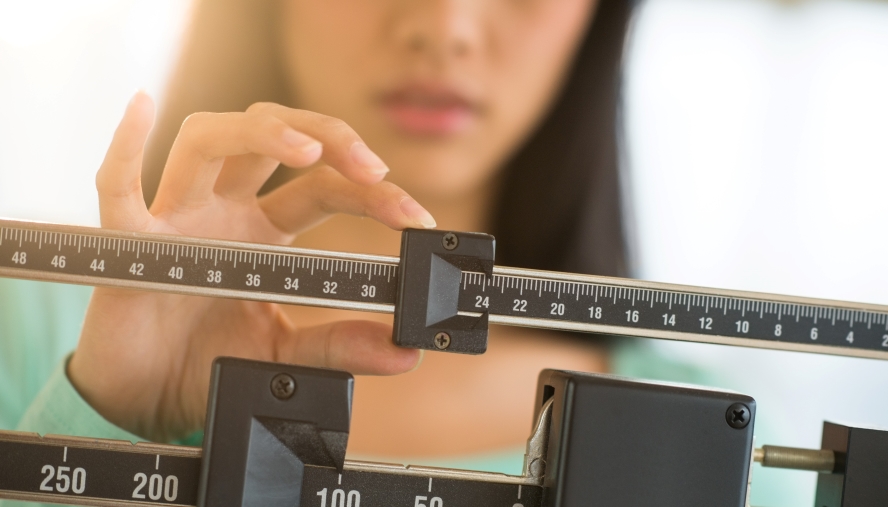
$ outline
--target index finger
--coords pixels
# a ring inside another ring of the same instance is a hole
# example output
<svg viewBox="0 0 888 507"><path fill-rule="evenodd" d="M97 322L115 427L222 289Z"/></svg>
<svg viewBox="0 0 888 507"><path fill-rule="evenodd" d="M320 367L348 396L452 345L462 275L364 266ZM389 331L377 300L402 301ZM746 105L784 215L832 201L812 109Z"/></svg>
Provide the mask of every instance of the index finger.
<svg viewBox="0 0 888 507"><path fill-rule="evenodd" d="M389 169L383 161L368 147L357 133L346 123L339 119L310 111L295 109L272 103L258 103L251 106L247 111L272 115L286 123L292 128L321 142L323 146L322 160L353 182L361 184L375 184L382 180Z"/></svg>

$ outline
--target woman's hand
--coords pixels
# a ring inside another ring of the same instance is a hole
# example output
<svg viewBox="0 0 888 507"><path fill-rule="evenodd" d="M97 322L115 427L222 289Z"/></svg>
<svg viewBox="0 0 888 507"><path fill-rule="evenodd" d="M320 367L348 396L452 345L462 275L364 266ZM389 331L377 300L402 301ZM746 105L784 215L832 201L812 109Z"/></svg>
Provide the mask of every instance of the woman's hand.
<svg viewBox="0 0 888 507"><path fill-rule="evenodd" d="M154 107L150 97L140 92L131 100L96 178L103 228L206 237L286 245L300 232L339 212L371 217L394 229L435 226L433 218L400 188L382 180L388 170L352 129L339 120L273 104L256 104L243 113L198 113L186 119L170 152L156 198L149 212L143 199L140 180L143 146L153 123ZM211 362L222 355L344 369L356 374L396 374L412 370L421 358L418 351L393 346L390 326L366 321L342 322L305 329L290 321L276 304L99 288L94 291L78 346L68 366L68 376L81 395L108 420L129 431L157 441L183 437L203 426ZM260 198L256 194L280 162L292 167L307 167L322 159L326 164Z"/></svg>

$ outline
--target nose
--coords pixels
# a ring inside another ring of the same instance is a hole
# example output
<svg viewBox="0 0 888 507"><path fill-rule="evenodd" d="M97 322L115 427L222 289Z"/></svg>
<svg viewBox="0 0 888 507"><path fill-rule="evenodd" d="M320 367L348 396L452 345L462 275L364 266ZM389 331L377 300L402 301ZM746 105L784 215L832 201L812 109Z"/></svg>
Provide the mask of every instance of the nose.
<svg viewBox="0 0 888 507"><path fill-rule="evenodd" d="M411 53L420 54L446 59L457 57L465 57L476 51L481 41L481 5L485 0L404 0L394 22L393 31L397 43Z"/></svg>

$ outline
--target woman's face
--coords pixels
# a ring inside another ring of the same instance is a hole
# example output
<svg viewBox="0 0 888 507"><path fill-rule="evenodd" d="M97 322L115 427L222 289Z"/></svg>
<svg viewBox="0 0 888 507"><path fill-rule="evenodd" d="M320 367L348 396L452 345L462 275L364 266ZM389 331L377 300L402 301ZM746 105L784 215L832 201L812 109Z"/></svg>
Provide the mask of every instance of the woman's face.
<svg viewBox="0 0 888 507"><path fill-rule="evenodd" d="M435 200L466 194L482 187L532 131L558 91L598 0L284 0L281 26L286 66L296 106L339 118L350 124L391 168L389 179L420 199Z"/></svg>

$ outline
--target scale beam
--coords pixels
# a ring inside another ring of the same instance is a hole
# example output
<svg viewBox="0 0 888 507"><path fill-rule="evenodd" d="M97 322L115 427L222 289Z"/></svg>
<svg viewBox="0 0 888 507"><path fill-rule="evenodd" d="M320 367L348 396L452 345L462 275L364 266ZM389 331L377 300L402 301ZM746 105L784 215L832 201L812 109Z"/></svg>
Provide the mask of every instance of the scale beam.
<svg viewBox="0 0 888 507"><path fill-rule="evenodd" d="M888 357L888 306L675 285L634 280L493 266L492 274L462 270L458 295L458 317L487 317L488 323L606 334L678 340L884 359ZM186 237L123 232L93 228L0 219L0 276L90 285L388 313L395 312L402 268L398 257L333 252ZM450 343L442 339L436 345Z"/></svg>
<svg viewBox="0 0 888 507"><path fill-rule="evenodd" d="M104 507L124 505L196 506L202 455L201 448L160 444L58 436L41 437L37 434L0 430L0 498L39 502ZM335 469L308 465L304 471L301 506L324 505L319 492L325 492L328 507L339 490L346 499L351 492L358 492L360 506L368 507L392 505L414 505L417 496L426 496L426 506L434 498L445 497L457 504L477 506L496 505L539 507L541 500L540 479L493 473L376 463L347 460L341 475Z"/></svg>

